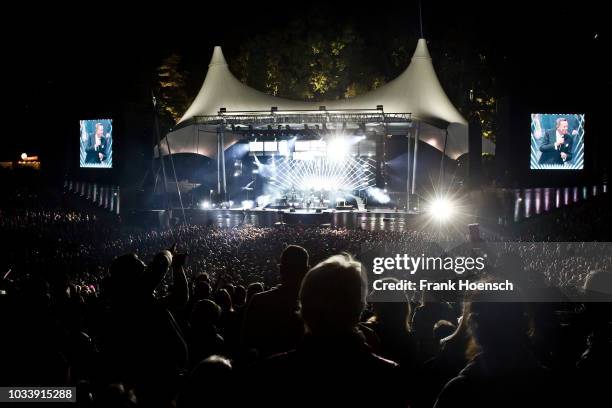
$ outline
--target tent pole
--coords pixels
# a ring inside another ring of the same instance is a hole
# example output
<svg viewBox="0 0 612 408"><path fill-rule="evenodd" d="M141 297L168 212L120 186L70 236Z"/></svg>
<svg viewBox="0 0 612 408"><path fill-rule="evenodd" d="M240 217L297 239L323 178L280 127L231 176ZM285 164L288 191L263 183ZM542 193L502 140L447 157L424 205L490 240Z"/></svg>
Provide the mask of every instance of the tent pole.
<svg viewBox="0 0 612 408"><path fill-rule="evenodd" d="M217 198L221 197L221 158L220 139L220 126L217 126Z"/></svg>
<svg viewBox="0 0 612 408"><path fill-rule="evenodd" d="M174 177L178 195L179 200L179 204L180 204L183 217L183 223L187 225L186 219L180 188L178 182L174 164L171 150L168 137L166 137L166 142L169 156Z"/></svg>
<svg viewBox="0 0 612 408"><path fill-rule="evenodd" d="M444 164L446 153L447 144L448 136L448 129L446 129L445 132L445 137L444 141L443 154L441 159L440 168L439 182L440 186L443 182L444 174Z"/></svg>
<svg viewBox="0 0 612 408"><path fill-rule="evenodd" d="M418 151L418 147L420 128L420 121L418 121L415 133L414 148L413 168L412 175L412 183L411 194L415 195L416 185L416 175L417 167Z"/></svg>
<svg viewBox="0 0 612 408"><path fill-rule="evenodd" d="M150 169L152 176L156 175L159 168L156 171L155 160L155 147L157 144L158 150L158 156L161 157L161 152L159 149L159 145L157 142L157 132L156 128L154 133L153 131L152 138L152 142L153 150L151 160L151 169ZM154 110L156 111L155 104L156 105L155 97L153 95L154 105ZM143 181L143 187L146 180L146 174L145 177ZM153 192L155 195L156 187L156 183ZM157 183L157 180L154 182ZM156 115L156 112L154 114Z"/></svg>
<svg viewBox="0 0 612 408"><path fill-rule="evenodd" d="M165 165L163 157L161 150L161 146L160 131L158 115L157 110L157 102L155 96L153 95L154 116L156 136L158 149L158 153L161 165L163 180L164 193L164 197L166 205L166 210L169 210L170 205L168 199L167 182Z"/></svg>
<svg viewBox="0 0 612 408"><path fill-rule="evenodd" d="M406 211L409 212L410 210L410 204L411 182L411 145L412 139L411 135L412 129L406 134L407 142L407 162L406 185Z"/></svg>
<svg viewBox="0 0 612 408"><path fill-rule="evenodd" d="M226 170L225 164L224 141L224 137L225 123L220 128L220 141L221 161L222 181L223 193L223 197L224 201L228 201L227 191Z"/></svg>
<svg viewBox="0 0 612 408"><path fill-rule="evenodd" d="M159 172L160 168L158 167L154 174L154 184L153 193L155 194L157 191L157 185L159 177Z"/></svg>

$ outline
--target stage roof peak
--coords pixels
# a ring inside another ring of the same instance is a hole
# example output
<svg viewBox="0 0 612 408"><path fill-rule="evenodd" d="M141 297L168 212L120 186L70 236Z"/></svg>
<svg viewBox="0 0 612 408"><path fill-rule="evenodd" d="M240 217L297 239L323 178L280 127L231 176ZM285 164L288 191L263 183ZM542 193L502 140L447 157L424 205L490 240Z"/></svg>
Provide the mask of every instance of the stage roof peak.
<svg viewBox="0 0 612 408"><path fill-rule="evenodd" d="M412 58L426 58L431 59L431 57L428 49L426 40L424 38L420 38L417 43L417 46L413 55Z"/></svg>
<svg viewBox="0 0 612 408"><path fill-rule="evenodd" d="M213 53L209 66L210 67L214 65L227 65L226 59L225 58L223 54L221 46L215 46L214 49Z"/></svg>

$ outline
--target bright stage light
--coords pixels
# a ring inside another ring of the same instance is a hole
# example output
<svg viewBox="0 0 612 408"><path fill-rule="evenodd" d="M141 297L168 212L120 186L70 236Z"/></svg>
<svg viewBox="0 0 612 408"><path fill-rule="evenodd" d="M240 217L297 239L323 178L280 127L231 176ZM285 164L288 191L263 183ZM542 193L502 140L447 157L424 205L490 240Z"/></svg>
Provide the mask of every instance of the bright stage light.
<svg viewBox="0 0 612 408"><path fill-rule="evenodd" d="M284 140L278 142L278 150L280 155L285 156L289 156L290 152L289 148L288 141Z"/></svg>
<svg viewBox="0 0 612 408"><path fill-rule="evenodd" d="M335 161L342 161L348 155L349 149L348 142L343 138L336 138L330 142L327 147L327 155L328 159Z"/></svg>
<svg viewBox="0 0 612 408"><path fill-rule="evenodd" d="M388 194L382 190L378 188L371 188L367 190L367 192L372 198L374 200L379 203L384 204L386 204L390 202L390 198Z"/></svg>
<svg viewBox="0 0 612 408"><path fill-rule="evenodd" d="M249 151L252 152L260 152L264 151L264 144L263 142L259 142L255 141L253 142L249 142Z"/></svg>
<svg viewBox="0 0 612 408"><path fill-rule="evenodd" d="M271 196L269 195L261 195L256 198L256 202L258 207L262 207L262 208L269 204L271 201Z"/></svg>
<svg viewBox="0 0 612 408"><path fill-rule="evenodd" d="M441 197L435 199L431 201L427 207L427 211L430 216L434 219L440 222L445 222L451 219L456 213L456 208L453 202L447 198Z"/></svg>
<svg viewBox="0 0 612 408"><path fill-rule="evenodd" d="M210 208L210 204L211 205L209 201L203 201L200 203L200 207L203 209L207 209Z"/></svg>
<svg viewBox="0 0 612 408"><path fill-rule="evenodd" d="M254 202L251 200L243 200L241 204L243 209L252 209L254 206Z"/></svg>

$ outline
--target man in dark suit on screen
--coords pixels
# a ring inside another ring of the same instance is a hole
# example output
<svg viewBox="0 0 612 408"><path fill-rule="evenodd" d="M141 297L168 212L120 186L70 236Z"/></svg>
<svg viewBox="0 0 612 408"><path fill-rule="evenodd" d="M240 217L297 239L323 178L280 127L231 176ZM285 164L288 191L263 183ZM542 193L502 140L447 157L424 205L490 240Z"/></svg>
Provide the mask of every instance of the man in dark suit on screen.
<svg viewBox="0 0 612 408"><path fill-rule="evenodd" d="M85 163L103 163L107 159L108 155L108 142L107 137L104 133L104 127L102 123L96 123L95 128L95 133L92 135L90 134L87 141L86 150L86 156Z"/></svg>
<svg viewBox="0 0 612 408"><path fill-rule="evenodd" d="M557 118L555 129L553 129L546 131L540 146L541 156L539 160L539 164L552 164L561 165L572 160L573 142L573 137L568 132L568 120L565 118Z"/></svg>

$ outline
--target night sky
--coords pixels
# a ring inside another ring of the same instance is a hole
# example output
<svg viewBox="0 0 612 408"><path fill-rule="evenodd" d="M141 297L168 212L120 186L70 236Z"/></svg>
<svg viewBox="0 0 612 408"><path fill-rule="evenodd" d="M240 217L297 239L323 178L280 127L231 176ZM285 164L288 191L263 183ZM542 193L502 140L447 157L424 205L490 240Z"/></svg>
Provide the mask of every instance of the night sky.
<svg viewBox="0 0 612 408"><path fill-rule="evenodd" d="M4 98L8 105L7 125L0 159L9 159L20 151L57 155L67 150L60 147L71 135L71 127L78 127L78 118L99 116L105 112L146 111L149 102L152 73L162 58L173 52L181 53L185 66L193 73L194 94L203 80L214 45L222 45L227 59L231 59L245 39L281 27L296 18L341 23L348 22L359 31L372 47L383 47L394 35L418 35L418 1L406 1L398 5L384 3L360 4L356 2L341 4L301 2L267 3L255 6L231 5L226 1L216 6L195 6L173 2L169 5L155 6L150 3L131 10L101 5L68 10L37 8L15 11L4 18L13 20L13 24L2 28L3 44ZM536 88L545 101L558 99L578 101L579 108L593 109L599 97L611 89L610 68L605 55L610 49L609 29L604 20L603 6L581 2L536 6L528 2L487 2L482 5L471 2L461 2L423 1L423 28L430 48L444 48L446 39L452 36L495 57L499 64L498 76L504 80L515 101L525 100L528 90ZM131 138L145 144L152 139L144 132Z"/></svg>

